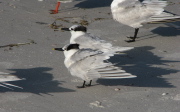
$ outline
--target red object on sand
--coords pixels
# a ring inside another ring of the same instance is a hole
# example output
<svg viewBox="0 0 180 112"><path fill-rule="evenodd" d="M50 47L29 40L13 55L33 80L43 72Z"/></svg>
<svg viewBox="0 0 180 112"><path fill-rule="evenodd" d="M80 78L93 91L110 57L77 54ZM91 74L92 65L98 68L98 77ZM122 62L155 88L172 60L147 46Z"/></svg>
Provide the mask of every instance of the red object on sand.
<svg viewBox="0 0 180 112"><path fill-rule="evenodd" d="M51 14L57 14L58 13L58 9L59 9L61 3L60 2L59 0L56 5L56 6L55 10L51 10Z"/></svg>

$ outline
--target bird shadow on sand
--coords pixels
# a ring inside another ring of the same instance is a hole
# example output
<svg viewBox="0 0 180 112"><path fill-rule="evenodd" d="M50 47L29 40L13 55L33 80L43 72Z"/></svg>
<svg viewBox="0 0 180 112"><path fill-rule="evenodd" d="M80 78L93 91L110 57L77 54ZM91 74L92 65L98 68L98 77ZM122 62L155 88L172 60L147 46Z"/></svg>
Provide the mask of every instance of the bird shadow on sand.
<svg viewBox="0 0 180 112"><path fill-rule="evenodd" d="M110 7L111 3L113 0L75 0L78 1L83 1L75 5L75 7L84 8L91 8L104 7L108 7L106 6Z"/></svg>
<svg viewBox="0 0 180 112"><path fill-rule="evenodd" d="M69 89L58 86L62 84L63 83L56 80L53 80L53 75L47 72L53 69L52 68L44 67L36 67L38 68L21 69L9 69L9 71L15 71L12 74L20 78L25 78L25 80L16 81L12 82L8 82L8 83L22 87L23 89L11 87L14 90L8 89L1 87L0 92L9 92L7 91L16 92L21 92L32 93L41 95L42 94L47 94L52 95L49 93L62 92L74 92L74 90Z"/></svg>
<svg viewBox="0 0 180 112"><path fill-rule="evenodd" d="M176 36L180 35L180 26L180 22L174 22L174 25L178 26L179 28L176 28L169 26L172 25L167 23L168 26L166 27L158 27L150 32L154 32L152 33L157 34L163 36L168 36L166 37L171 36Z"/></svg>
<svg viewBox="0 0 180 112"><path fill-rule="evenodd" d="M111 79L112 80L104 79L99 79L98 78L97 83L104 85L114 86L117 85L133 86L140 87L164 87L169 88L176 87L167 81L169 80L162 77L164 75L170 75L170 74L179 72L179 70L173 69L170 65L179 61L164 60L151 52L150 50L154 49L154 47L149 46L145 46L143 47L138 47L132 50L127 52L128 55L120 56L115 56L111 58L110 59L109 61L113 63L115 63L119 62L118 66L125 70L127 72L137 76L136 78L126 79L115 79L117 80ZM167 66L165 67L160 67L162 66Z"/></svg>

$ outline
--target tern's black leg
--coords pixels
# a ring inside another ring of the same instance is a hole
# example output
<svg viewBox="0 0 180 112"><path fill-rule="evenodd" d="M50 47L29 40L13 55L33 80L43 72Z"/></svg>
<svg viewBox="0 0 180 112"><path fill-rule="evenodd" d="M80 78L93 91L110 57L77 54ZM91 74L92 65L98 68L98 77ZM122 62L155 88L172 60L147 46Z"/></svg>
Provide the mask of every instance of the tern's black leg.
<svg viewBox="0 0 180 112"><path fill-rule="evenodd" d="M126 41L127 42L134 42L137 37L137 36L139 29L140 28L135 28L134 37L127 37L131 39Z"/></svg>
<svg viewBox="0 0 180 112"><path fill-rule="evenodd" d="M76 86L79 88L85 88L85 85L86 81L84 81L82 86Z"/></svg>
<svg viewBox="0 0 180 112"><path fill-rule="evenodd" d="M85 86L91 86L92 81L91 79L88 85Z"/></svg>

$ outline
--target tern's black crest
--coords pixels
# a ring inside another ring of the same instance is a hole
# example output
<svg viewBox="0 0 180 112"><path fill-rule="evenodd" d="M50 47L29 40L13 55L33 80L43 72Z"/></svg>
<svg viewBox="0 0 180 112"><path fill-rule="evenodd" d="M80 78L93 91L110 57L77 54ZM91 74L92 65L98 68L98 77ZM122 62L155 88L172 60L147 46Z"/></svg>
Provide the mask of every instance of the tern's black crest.
<svg viewBox="0 0 180 112"><path fill-rule="evenodd" d="M75 28L74 27L74 31L81 31L86 32L87 30L87 28L83 26L79 26Z"/></svg>
<svg viewBox="0 0 180 112"><path fill-rule="evenodd" d="M67 50L75 49L79 49L79 44L70 44L67 48L66 50L69 51Z"/></svg>

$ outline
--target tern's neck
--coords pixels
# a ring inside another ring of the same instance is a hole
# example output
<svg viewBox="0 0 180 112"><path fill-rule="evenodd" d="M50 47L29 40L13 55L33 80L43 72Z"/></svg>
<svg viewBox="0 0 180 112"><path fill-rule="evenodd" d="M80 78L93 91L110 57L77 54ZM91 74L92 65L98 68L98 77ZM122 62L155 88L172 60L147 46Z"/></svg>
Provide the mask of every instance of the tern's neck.
<svg viewBox="0 0 180 112"><path fill-rule="evenodd" d="M65 51L64 52L65 58L70 58L74 53L78 51L77 49L71 49L73 50Z"/></svg>
<svg viewBox="0 0 180 112"><path fill-rule="evenodd" d="M72 55L78 51L77 49L75 49L68 51L64 51L65 59L64 63L67 68L70 66L72 66L70 65L74 63L74 62L71 58Z"/></svg>
<svg viewBox="0 0 180 112"><path fill-rule="evenodd" d="M73 32L75 31L71 32L70 44L71 43L76 43L74 40L80 36L84 35L86 32L79 31Z"/></svg>

